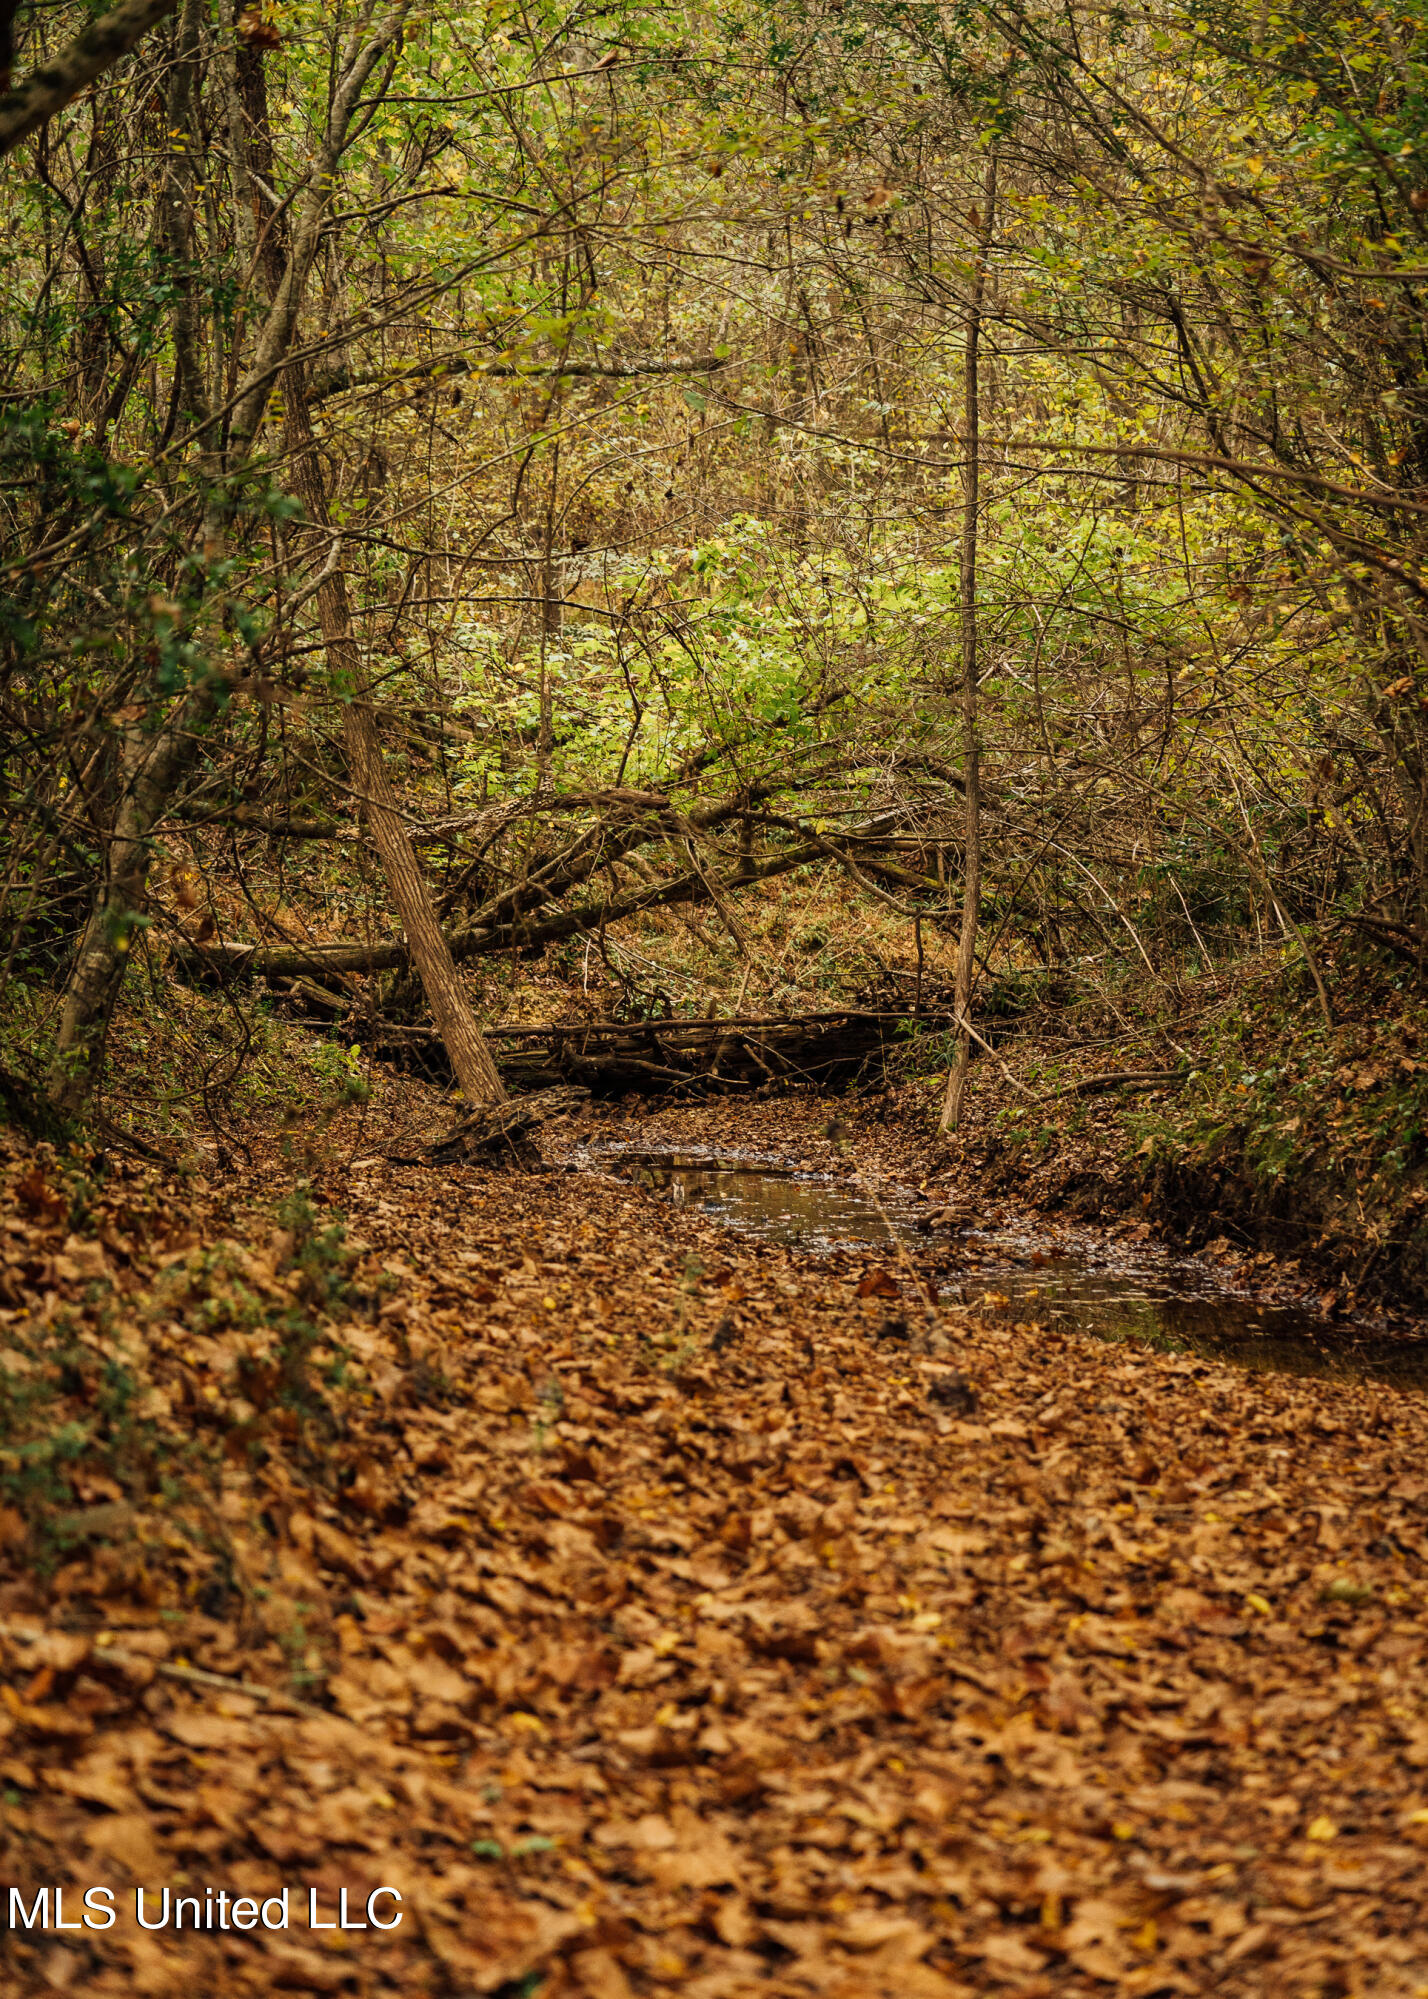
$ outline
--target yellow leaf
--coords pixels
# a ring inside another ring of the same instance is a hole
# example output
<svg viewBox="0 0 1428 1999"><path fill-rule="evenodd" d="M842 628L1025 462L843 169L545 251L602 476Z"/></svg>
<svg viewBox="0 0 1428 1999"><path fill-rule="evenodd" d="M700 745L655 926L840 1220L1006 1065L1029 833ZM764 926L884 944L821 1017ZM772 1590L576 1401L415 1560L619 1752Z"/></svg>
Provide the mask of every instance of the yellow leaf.
<svg viewBox="0 0 1428 1999"><path fill-rule="evenodd" d="M1338 1827L1330 1818L1321 1815L1311 1822L1306 1831L1307 1839L1318 1842L1330 1842L1337 1836Z"/></svg>

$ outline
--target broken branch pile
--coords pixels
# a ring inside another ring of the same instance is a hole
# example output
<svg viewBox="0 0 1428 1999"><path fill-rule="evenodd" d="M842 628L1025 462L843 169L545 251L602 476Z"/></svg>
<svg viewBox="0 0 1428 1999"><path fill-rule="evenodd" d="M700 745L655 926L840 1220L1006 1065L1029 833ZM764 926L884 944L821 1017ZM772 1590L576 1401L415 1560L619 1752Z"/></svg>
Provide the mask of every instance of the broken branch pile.
<svg viewBox="0 0 1428 1999"><path fill-rule="evenodd" d="M804 1083L827 1089L880 1073L906 1015L845 1009L791 1017L764 1016L705 1020L582 1021L486 1030L503 1080L513 1090L542 1090L559 1083L577 1083L602 1096L626 1092L742 1092L762 1085ZM368 1033L351 1028L369 1054L444 1081L450 1073L440 1039L428 1029L380 1022Z"/></svg>

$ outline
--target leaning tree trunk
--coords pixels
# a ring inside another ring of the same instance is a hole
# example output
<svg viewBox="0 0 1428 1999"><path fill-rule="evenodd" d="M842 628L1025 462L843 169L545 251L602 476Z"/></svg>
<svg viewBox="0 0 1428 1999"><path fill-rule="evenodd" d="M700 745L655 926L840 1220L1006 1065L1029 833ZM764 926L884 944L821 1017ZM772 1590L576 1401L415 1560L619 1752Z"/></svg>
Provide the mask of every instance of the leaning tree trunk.
<svg viewBox="0 0 1428 1999"><path fill-rule="evenodd" d="M965 436L964 513L960 571L961 693L965 741L965 859L961 924L954 982L954 1008L958 1035L939 1128L944 1132L958 1128L970 1058L970 1006L981 895L980 722L978 707L978 622L977 617L980 433L979 354L987 264L996 194L997 158L993 150L987 164L979 243L968 310L964 354Z"/></svg>
<svg viewBox="0 0 1428 1999"><path fill-rule="evenodd" d="M363 809L435 1024L465 1098L473 1105L501 1103L506 1093L466 995L384 767L361 652L354 634L345 573L339 562L324 578L317 592L319 620L330 664L347 677L353 691L344 718L344 742L352 787ZM290 370L287 388L287 419L295 482L311 522L320 529L330 525L326 490L303 385Z"/></svg>
<svg viewBox="0 0 1428 1999"><path fill-rule="evenodd" d="M90 1095L101 1068L110 1017L127 968L133 938L142 928L152 829L165 810L180 778L194 756L203 728L212 717L215 704L211 686L195 691L155 733L147 733L141 723L130 724L123 741L118 802L108 840L104 879L70 969L46 1088L50 1104L67 1116L77 1113Z"/></svg>

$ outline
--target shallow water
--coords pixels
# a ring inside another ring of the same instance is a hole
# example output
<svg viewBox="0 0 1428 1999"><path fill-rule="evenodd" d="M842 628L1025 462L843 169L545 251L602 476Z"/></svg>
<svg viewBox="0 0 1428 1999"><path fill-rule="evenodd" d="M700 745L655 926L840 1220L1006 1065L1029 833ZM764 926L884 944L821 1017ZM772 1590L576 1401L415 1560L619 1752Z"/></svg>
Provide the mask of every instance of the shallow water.
<svg viewBox="0 0 1428 1999"><path fill-rule="evenodd" d="M916 1250L919 1271L934 1270L939 1299L1110 1340L1199 1355L1249 1368L1346 1379L1374 1379L1412 1388L1428 1386L1428 1341L1387 1337L1369 1321L1331 1321L1312 1307L1261 1300L1228 1286L1210 1265L1148 1245L1131 1244L1088 1228L1054 1226L1002 1212L977 1228L932 1220L936 1207L909 1189L871 1191L855 1182L800 1172L772 1158L607 1147L585 1153L580 1163L589 1169L617 1173L671 1202L745 1234L818 1254L884 1247L896 1275L900 1244Z"/></svg>

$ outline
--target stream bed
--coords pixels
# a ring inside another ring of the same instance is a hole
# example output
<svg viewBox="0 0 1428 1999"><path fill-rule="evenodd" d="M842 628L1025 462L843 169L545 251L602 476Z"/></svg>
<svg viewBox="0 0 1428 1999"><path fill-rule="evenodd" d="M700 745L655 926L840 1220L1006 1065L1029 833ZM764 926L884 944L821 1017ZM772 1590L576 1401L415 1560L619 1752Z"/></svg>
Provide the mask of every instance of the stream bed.
<svg viewBox="0 0 1428 1999"><path fill-rule="evenodd" d="M962 1304L1103 1339L1190 1353L1248 1368L1354 1380L1375 1379L1412 1389L1428 1386L1428 1340L1391 1336L1372 1320L1331 1320L1311 1305L1261 1299L1230 1285L1211 1263L1081 1225L1052 1223L997 1207L972 1224L965 1215L949 1216L911 1188L880 1188L804 1171L771 1157L606 1146L581 1150L580 1168L612 1174L742 1234L821 1255L884 1249L893 1275L907 1253L943 1303Z"/></svg>

